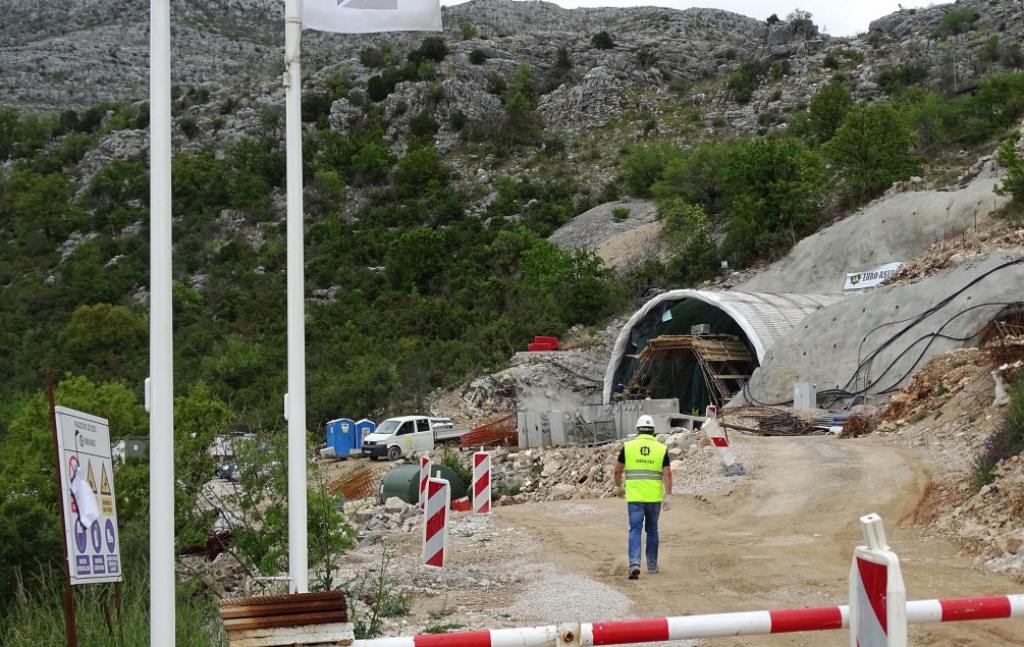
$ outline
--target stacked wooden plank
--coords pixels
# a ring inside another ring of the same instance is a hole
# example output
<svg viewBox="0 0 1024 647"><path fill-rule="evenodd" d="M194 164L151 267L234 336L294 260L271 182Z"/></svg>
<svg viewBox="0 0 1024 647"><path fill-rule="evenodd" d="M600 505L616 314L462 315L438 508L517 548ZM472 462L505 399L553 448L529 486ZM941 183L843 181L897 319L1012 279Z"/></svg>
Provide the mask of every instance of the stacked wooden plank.
<svg viewBox="0 0 1024 647"><path fill-rule="evenodd" d="M346 601L341 591L326 591L312 593L227 599L221 601L220 608L221 621L228 636L228 647L280 647L296 645L350 645L354 642L353 625L348 622Z"/></svg>

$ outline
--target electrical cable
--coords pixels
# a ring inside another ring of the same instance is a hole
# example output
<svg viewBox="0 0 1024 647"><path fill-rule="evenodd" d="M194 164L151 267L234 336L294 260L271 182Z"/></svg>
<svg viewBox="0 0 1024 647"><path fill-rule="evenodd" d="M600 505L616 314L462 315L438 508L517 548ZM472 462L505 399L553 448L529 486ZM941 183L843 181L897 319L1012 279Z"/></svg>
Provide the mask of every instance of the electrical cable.
<svg viewBox="0 0 1024 647"><path fill-rule="evenodd" d="M976 277L958 290L919 314L897 321L880 324L867 333L861 341L858 350L858 367L842 389L829 389L818 393L828 398L839 399L866 394L872 387L871 383L859 390L850 390L851 385L855 386L860 376L883 351L927 318L938 312L961 294L986 278L1008 267L1024 263L1023 257L1002 264ZM911 373L924 357L935 339L940 338L956 341L967 341L981 333L984 328L968 336L960 338L940 333L946 327L963 314L982 307L1003 306L991 319L996 319L1008 309L1022 306L1024 302L993 302L977 304L958 312L948 319L936 332L923 335L914 341L886 366L884 370L873 382L875 384L890 371L901 358L922 341L929 340L925 347L903 375L885 389L877 392L884 393L892 392ZM864 344L873 333L887 326L898 325L907 322L912 322L874 349L862 361L861 356ZM749 380L743 385L742 392L746 400L761 406L779 406L791 404L793 399L772 403L766 403L759 400L750 392Z"/></svg>
<svg viewBox="0 0 1024 647"><path fill-rule="evenodd" d="M992 275L1008 267L1024 263L1024 256L997 266L973 279L956 291L950 294L931 307L915 316L895 322L891 322L877 326L862 339L858 354L858 361L864 343L871 334L883 327L911 321L912 322L875 349L865 360L859 363L857 370L844 387L847 391L865 367L878 354L921 322L939 311L968 289Z"/></svg>

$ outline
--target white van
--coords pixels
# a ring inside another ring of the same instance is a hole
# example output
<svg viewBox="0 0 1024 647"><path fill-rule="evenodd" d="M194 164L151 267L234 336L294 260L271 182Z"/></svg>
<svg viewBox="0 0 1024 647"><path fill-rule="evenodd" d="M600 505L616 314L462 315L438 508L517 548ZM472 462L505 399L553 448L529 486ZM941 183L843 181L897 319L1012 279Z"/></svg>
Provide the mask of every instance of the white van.
<svg viewBox="0 0 1024 647"><path fill-rule="evenodd" d="M372 460L385 456L393 461L414 452L423 453L433 449L435 442L457 442L462 434L470 430L469 427L453 425L450 419L414 415L387 419L378 425L374 433L366 436L362 442L362 454Z"/></svg>

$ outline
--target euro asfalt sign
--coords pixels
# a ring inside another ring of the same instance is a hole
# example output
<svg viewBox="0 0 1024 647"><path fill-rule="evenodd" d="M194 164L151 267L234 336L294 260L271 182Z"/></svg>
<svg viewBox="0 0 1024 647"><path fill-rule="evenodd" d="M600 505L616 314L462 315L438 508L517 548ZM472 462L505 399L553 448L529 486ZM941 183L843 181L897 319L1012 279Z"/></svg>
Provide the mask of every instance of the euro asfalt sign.
<svg viewBox="0 0 1024 647"><path fill-rule="evenodd" d="M844 290L850 290L870 288L878 285L887 278L896 272L902 264L901 262L893 262L857 272L850 272L846 274L846 279L844 283Z"/></svg>
<svg viewBox="0 0 1024 647"><path fill-rule="evenodd" d="M120 556L113 469L108 420L57 405L55 411L65 524L65 539L68 550L69 569L71 584L118 582L122 580L122 565Z"/></svg>

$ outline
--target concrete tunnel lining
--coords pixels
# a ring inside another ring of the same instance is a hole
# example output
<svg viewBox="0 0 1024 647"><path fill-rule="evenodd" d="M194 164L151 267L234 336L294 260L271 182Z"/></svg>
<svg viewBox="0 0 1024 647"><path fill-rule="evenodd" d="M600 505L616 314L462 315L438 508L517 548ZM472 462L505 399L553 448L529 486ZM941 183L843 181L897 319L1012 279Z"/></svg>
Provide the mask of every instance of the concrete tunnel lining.
<svg viewBox="0 0 1024 647"><path fill-rule="evenodd" d="M803 320L808 314L845 299L847 295L841 294L833 295L776 294L694 290L693 289L670 290L652 298L633 314L617 336L606 372L603 385L603 403L610 403L616 379L616 375L627 356L639 351L640 347L633 348L632 333L635 328L651 325L651 330L656 329L664 311L685 300L690 299L705 303L725 313L740 327L756 357L758 364L762 362L767 351L783 336ZM658 317L658 322L652 322L652 317Z"/></svg>

